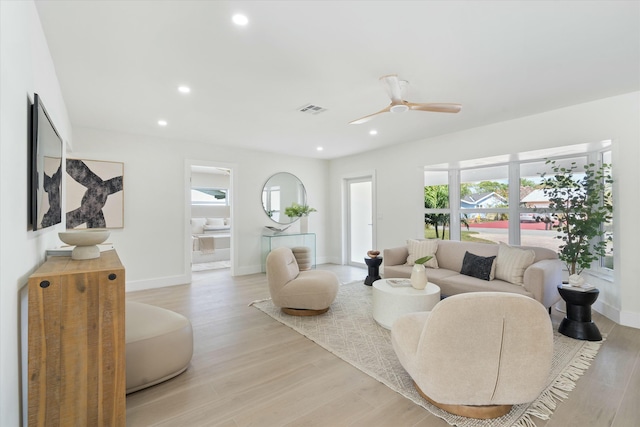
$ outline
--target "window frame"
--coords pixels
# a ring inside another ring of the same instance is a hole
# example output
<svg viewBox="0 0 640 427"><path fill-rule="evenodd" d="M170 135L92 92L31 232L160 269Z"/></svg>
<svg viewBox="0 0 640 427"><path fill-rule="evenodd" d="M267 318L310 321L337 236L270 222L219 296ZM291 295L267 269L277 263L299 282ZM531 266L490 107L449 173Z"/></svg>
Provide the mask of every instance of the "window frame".
<svg viewBox="0 0 640 427"><path fill-rule="evenodd" d="M461 214L507 213L510 218L517 218L517 221L509 221L508 234L508 241L510 245L521 245L520 213L535 212L535 208L525 208L520 206L520 179L521 165L528 163L567 159L583 156L588 163L603 164L606 152L612 157L612 143L610 139L594 144L581 144L574 146L562 147L558 150L563 153L545 155L545 150L514 155L510 160L490 159L476 159L451 165L437 165L424 167L424 172L448 172L449 200L449 207L437 209L424 208L422 218L426 214L448 214L450 219L449 224L449 239L461 241ZM506 165L508 169L509 203L508 208L485 208L463 209L460 205L460 199L461 171L465 170L487 168L493 168ZM609 268L604 265L605 258L601 256L586 272L607 280L613 280L614 268ZM423 174L422 196L424 199L424 187L428 185ZM615 251L615 237L612 225L612 247ZM612 187L612 196L615 201L615 195ZM611 172L615 168L611 161Z"/></svg>

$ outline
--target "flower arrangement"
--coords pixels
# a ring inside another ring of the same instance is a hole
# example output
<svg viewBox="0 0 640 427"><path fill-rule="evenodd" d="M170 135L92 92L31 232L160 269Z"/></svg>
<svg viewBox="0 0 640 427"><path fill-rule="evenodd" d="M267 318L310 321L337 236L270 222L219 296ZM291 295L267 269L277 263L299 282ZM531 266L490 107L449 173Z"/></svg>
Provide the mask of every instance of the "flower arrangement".
<svg viewBox="0 0 640 427"><path fill-rule="evenodd" d="M307 205L301 205L297 203L293 203L293 204L285 209L285 215L291 218L298 217L308 216L311 212L318 212L315 208L310 207Z"/></svg>

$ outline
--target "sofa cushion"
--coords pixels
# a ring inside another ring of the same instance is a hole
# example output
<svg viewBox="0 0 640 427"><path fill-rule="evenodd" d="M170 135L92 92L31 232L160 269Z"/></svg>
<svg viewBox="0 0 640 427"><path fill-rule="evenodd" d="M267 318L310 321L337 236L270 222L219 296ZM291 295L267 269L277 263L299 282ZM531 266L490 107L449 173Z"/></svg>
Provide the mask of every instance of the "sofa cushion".
<svg viewBox="0 0 640 427"><path fill-rule="evenodd" d="M438 245L438 239L428 239L426 240L407 240L408 251L408 255L406 264L412 266L414 265L417 259L427 256L432 256L432 258L424 264L427 267L434 268L438 268L438 265L436 257L436 253Z"/></svg>
<svg viewBox="0 0 640 427"><path fill-rule="evenodd" d="M440 268L445 268L459 273L461 270L465 252L468 251L476 255L485 257L492 256L496 256L498 252L498 245L496 244L481 243L475 242L464 242L448 240L439 241L436 255L438 259L438 264Z"/></svg>
<svg viewBox="0 0 640 427"><path fill-rule="evenodd" d="M495 262L496 256L485 257L473 254L467 251L464 256L462 268L460 272L461 274L489 281L495 279Z"/></svg>
<svg viewBox="0 0 640 427"><path fill-rule="evenodd" d="M441 296L450 296L462 293L478 291L487 292L507 292L520 294L534 298L532 293L528 291L522 286L517 285L498 279L487 281L473 277L460 274L456 274L434 281L441 289Z"/></svg>
<svg viewBox="0 0 640 427"><path fill-rule="evenodd" d="M515 248L501 242L498 249L498 254L496 260L496 267L495 278L503 280L515 284L524 285L523 277L525 270L535 261L536 253L532 250Z"/></svg>

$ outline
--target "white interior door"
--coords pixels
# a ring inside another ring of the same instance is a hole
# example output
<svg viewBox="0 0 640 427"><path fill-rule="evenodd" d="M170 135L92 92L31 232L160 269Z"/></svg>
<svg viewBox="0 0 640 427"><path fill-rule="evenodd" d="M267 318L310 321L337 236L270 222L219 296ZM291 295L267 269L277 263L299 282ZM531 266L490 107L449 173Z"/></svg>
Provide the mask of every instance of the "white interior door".
<svg viewBox="0 0 640 427"><path fill-rule="evenodd" d="M347 196L348 204L347 227L348 242L347 246L348 260L348 265L365 266L364 259L367 252L373 248L374 237L373 210L373 189L371 177L347 179Z"/></svg>

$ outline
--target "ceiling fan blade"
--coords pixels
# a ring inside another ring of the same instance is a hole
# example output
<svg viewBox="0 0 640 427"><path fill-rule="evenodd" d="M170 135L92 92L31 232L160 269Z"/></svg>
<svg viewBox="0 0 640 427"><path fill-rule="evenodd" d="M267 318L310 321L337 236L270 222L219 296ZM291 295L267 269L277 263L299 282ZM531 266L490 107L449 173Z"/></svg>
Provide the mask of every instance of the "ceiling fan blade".
<svg viewBox="0 0 640 427"><path fill-rule="evenodd" d="M419 111L441 112L450 113L458 113L462 108L461 104L451 103L406 103L409 109Z"/></svg>
<svg viewBox="0 0 640 427"><path fill-rule="evenodd" d="M388 95L394 104L400 103L403 101L402 96L402 87L396 73L380 77L380 81L384 83Z"/></svg>
<svg viewBox="0 0 640 427"><path fill-rule="evenodd" d="M360 118L350 122L350 124L361 124L367 122L373 118L375 116L380 114L389 112L390 110L392 105L389 105L384 109L377 112Z"/></svg>

